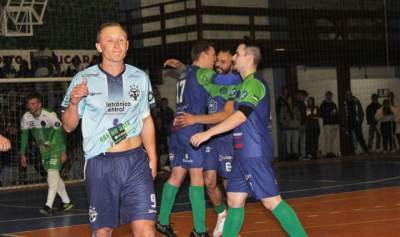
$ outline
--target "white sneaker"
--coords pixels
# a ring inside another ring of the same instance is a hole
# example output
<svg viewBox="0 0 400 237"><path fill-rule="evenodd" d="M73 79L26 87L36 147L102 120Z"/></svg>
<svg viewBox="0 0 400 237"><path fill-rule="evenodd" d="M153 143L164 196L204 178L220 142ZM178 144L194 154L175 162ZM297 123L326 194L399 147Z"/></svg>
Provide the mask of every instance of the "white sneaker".
<svg viewBox="0 0 400 237"><path fill-rule="evenodd" d="M219 214L218 215L217 222L215 228L213 232L213 237L221 237L223 232L224 225L227 215L227 210L223 210L225 211Z"/></svg>

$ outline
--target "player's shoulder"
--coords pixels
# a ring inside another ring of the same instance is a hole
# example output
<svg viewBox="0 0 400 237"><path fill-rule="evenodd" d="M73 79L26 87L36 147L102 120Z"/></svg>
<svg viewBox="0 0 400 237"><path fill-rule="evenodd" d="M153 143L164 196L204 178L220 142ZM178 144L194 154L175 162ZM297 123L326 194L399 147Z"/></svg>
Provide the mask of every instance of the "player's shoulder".
<svg viewBox="0 0 400 237"><path fill-rule="evenodd" d="M55 114L55 111L48 108L42 108L42 114L45 115L51 115Z"/></svg>
<svg viewBox="0 0 400 237"><path fill-rule="evenodd" d="M24 121L31 120L33 119L33 115L29 112L25 112L22 117L23 122Z"/></svg>
<svg viewBox="0 0 400 237"><path fill-rule="evenodd" d="M265 84L263 81L263 79L258 76L254 74L252 74L245 79L242 84L242 88L246 88L245 89L254 93L258 93L265 94L267 89Z"/></svg>
<svg viewBox="0 0 400 237"><path fill-rule="evenodd" d="M143 84L150 83L150 80L146 72L134 66L127 64L125 64L125 71L123 74L124 80L132 80L141 82Z"/></svg>
<svg viewBox="0 0 400 237"><path fill-rule="evenodd" d="M125 65L125 70L124 74L127 76L139 76L146 77L147 79L147 74L142 70L132 65L126 64Z"/></svg>

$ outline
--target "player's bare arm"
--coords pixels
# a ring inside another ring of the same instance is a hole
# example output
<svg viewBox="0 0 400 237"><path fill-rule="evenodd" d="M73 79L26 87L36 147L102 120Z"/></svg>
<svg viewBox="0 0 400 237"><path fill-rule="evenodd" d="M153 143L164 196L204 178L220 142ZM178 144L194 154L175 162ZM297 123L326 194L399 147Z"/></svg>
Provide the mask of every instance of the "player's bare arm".
<svg viewBox="0 0 400 237"><path fill-rule="evenodd" d="M199 133L196 134L192 136L190 141L193 146L197 147L202 143L208 140L213 136L229 131L239 126L247 120L247 118L244 113L240 111L236 111L230 116L227 119L213 127L203 132Z"/></svg>
<svg viewBox="0 0 400 237"><path fill-rule="evenodd" d="M69 105L64 112L62 116L62 120L63 126L66 132L71 132L78 126L80 117L79 116L78 109L78 105L82 98L87 96L88 94L87 80L82 80L82 82L74 87L74 88L71 93L70 101Z"/></svg>
<svg viewBox="0 0 400 237"><path fill-rule="evenodd" d="M215 124L220 122L224 120L230 116L234 111L233 101L228 101L225 105L223 111L210 114L200 115L193 115L189 113L184 113L180 115L175 118L175 124L181 127L184 127L192 125L197 123L204 124Z"/></svg>
<svg viewBox="0 0 400 237"><path fill-rule="evenodd" d="M0 136L0 151L7 151L11 148L11 144L9 140L3 136L1 134Z"/></svg>
<svg viewBox="0 0 400 237"><path fill-rule="evenodd" d="M147 117L143 119L143 128L140 135L141 138L144 146L147 152L149 159L150 167L152 171L152 175L154 179L155 178L157 174L157 156L156 152L155 135L155 129L152 117L151 116L147 116Z"/></svg>
<svg viewBox="0 0 400 237"><path fill-rule="evenodd" d="M174 68L178 70L182 70L182 71L186 68L185 64L184 64L180 61L176 59L168 59L164 62L163 66L166 67L168 66Z"/></svg>

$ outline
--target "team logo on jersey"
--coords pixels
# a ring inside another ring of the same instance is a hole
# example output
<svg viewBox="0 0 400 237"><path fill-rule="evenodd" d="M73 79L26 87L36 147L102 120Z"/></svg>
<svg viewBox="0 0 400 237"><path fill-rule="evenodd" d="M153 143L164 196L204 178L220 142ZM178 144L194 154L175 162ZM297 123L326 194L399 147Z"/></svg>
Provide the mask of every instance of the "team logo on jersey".
<svg viewBox="0 0 400 237"><path fill-rule="evenodd" d="M240 99L241 99L245 98L248 94L247 91L243 91L240 95Z"/></svg>
<svg viewBox="0 0 400 237"><path fill-rule="evenodd" d="M89 221L92 223L96 221L98 214L96 211L94 207L90 206L89 211Z"/></svg>
<svg viewBox="0 0 400 237"><path fill-rule="evenodd" d="M239 91L236 89L232 89L229 94L230 97L233 98L237 98Z"/></svg>
<svg viewBox="0 0 400 237"><path fill-rule="evenodd" d="M131 98L135 101L137 101L140 95L140 91L138 87L135 85L131 85L130 88L129 94L130 98Z"/></svg>
<svg viewBox="0 0 400 237"><path fill-rule="evenodd" d="M174 160L175 157L173 153L169 153L169 159L170 161Z"/></svg>
<svg viewBox="0 0 400 237"><path fill-rule="evenodd" d="M217 103L214 99L210 98L208 100L208 111L209 113L213 113L217 112Z"/></svg>

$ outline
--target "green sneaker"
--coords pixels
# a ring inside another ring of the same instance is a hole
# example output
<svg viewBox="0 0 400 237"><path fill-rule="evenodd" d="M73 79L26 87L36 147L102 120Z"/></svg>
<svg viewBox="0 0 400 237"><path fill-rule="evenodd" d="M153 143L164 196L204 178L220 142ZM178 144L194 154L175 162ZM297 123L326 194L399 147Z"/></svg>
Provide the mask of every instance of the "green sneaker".
<svg viewBox="0 0 400 237"><path fill-rule="evenodd" d="M61 203L57 211L61 211L59 212L63 211L65 212L70 210L75 206L71 203Z"/></svg>

